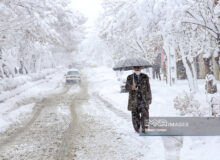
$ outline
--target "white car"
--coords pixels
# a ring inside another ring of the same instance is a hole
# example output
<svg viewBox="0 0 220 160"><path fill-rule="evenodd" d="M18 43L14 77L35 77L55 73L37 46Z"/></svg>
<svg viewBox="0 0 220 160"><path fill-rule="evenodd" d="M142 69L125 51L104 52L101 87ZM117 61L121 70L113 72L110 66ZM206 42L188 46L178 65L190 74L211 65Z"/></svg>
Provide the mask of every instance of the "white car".
<svg viewBox="0 0 220 160"><path fill-rule="evenodd" d="M120 81L120 87L121 91L119 92L123 93L126 93L127 92L125 87L127 79L127 76L133 73L130 71L123 71L125 72L120 72L120 76L119 77L121 78L117 79Z"/></svg>
<svg viewBox="0 0 220 160"><path fill-rule="evenodd" d="M76 69L68 71L66 75L65 74L66 80L66 84L71 84L80 83L81 81L80 72L77 70Z"/></svg>
<svg viewBox="0 0 220 160"><path fill-rule="evenodd" d="M126 93L127 92L125 87L126 85L126 79L123 79L120 86L121 90L121 93Z"/></svg>

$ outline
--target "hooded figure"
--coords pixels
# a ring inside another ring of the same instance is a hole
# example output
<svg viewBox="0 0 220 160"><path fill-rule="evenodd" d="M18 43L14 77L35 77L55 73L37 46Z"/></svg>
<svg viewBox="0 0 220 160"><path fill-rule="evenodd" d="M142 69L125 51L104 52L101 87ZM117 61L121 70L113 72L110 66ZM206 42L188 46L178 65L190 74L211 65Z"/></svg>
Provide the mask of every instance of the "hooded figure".
<svg viewBox="0 0 220 160"><path fill-rule="evenodd" d="M141 73L141 67L137 67L134 67L134 73L128 76L127 79L126 85L126 89L129 93L128 108L128 110L132 112L132 121L134 128L136 132L139 132L140 126L142 126L142 132L145 133L145 129L147 128L147 124L146 123L149 119L149 104L151 104L152 100L151 90L149 82L149 77L145 74Z"/></svg>

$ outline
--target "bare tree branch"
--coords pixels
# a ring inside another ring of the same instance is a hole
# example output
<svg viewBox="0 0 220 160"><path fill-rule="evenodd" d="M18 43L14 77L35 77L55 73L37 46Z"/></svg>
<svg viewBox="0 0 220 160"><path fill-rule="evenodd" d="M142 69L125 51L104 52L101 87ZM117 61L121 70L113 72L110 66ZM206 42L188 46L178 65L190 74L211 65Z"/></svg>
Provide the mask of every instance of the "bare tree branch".
<svg viewBox="0 0 220 160"><path fill-rule="evenodd" d="M192 24L197 25L207 29L212 32L216 34L217 36L219 33L215 31L215 30L211 28L206 25L204 25L199 23L193 22L189 22L185 21L181 23Z"/></svg>

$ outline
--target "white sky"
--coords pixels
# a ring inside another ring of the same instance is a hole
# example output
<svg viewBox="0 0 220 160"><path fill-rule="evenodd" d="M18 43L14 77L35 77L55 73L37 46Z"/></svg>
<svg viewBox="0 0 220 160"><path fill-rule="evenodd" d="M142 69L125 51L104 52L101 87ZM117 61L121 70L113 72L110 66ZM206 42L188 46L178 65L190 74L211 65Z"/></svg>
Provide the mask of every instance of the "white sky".
<svg viewBox="0 0 220 160"><path fill-rule="evenodd" d="M84 14L88 19L87 25L91 26L91 24L92 26L94 21L98 16L98 14L102 11L102 7L101 6L102 0L72 0L72 7L77 10Z"/></svg>

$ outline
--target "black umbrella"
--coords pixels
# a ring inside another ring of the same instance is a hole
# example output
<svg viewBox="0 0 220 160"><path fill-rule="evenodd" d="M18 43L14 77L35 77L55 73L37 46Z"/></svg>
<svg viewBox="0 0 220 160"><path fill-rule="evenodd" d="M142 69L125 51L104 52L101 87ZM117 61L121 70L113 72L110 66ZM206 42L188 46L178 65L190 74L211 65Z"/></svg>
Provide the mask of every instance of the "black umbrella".
<svg viewBox="0 0 220 160"><path fill-rule="evenodd" d="M122 70L126 71L129 70L133 70L134 65L135 66L139 66L143 68L148 68L153 66L146 60L142 58L138 58L134 57L136 58L130 58L123 60L120 61L114 66L113 70L117 71L120 70L120 71Z"/></svg>

